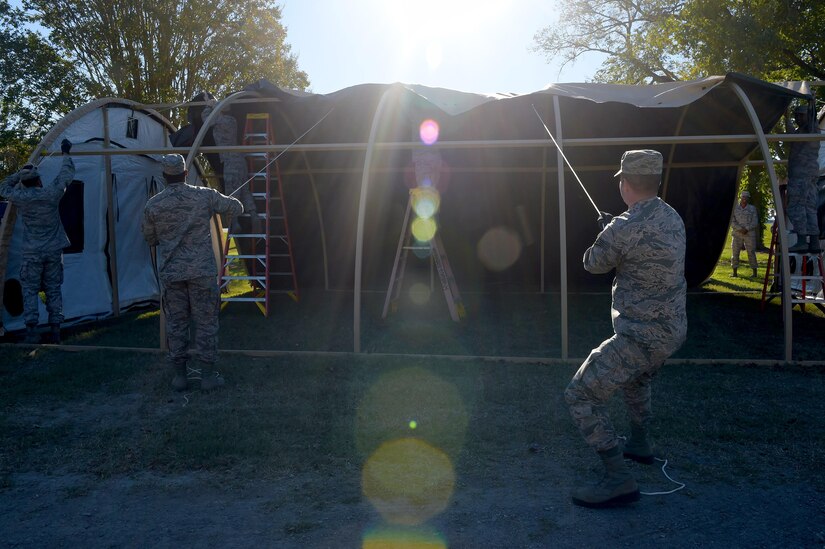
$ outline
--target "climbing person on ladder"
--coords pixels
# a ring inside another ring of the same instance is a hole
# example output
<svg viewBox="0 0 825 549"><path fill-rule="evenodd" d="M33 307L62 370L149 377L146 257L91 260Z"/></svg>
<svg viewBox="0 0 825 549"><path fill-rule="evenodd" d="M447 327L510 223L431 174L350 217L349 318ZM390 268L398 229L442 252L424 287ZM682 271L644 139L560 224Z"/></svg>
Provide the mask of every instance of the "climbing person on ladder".
<svg viewBox="0 0 825 549"><path fill-rule="evenodd" d="M819 167L818 160L820 141L791 141L788 159L788 169L787 214L797 238L796 242L788 251L792 253L812 253L817 254L821 252L819 243L820 229L818 224L817 209L818 193L817 184ZM813 122L814 118L807 105L803 104L796 107L794 111L794 120L798 129L794 130L789 124L788 132L796 134L818 133L818 129Z"/></svg>
<svg viewBox="0 0 825 549"><path fill-rule="evenodd" d="M247 163L242 153L220 152L219 155L223 168L224 194L238 198L243 205L245 214L249 214L250 218L249 230L251 234L260 234L260 223L254 198L247 183L248 173ZM236 117L221 112L213 124L213 136L217 146L238 146L237 131L238 124ZM232 220L230 226L230 232L234 234L244 233L236 215ZM202 116L204 124L214 109L208 105L203 111Z"/></svg>
<svg viewBox="0 0 825 549"><path fill-rule="evenodd" d="M740 196L740 201L734 208L731 222L732 230L732 243L731 258L732 276L737 278L737 270L739 265L741 249L746 249L749 265L752 270L752 277L757 278L757 268L756 247L759 218L755 205L749 204L750 196L749 191L743 191Z"/></svg>

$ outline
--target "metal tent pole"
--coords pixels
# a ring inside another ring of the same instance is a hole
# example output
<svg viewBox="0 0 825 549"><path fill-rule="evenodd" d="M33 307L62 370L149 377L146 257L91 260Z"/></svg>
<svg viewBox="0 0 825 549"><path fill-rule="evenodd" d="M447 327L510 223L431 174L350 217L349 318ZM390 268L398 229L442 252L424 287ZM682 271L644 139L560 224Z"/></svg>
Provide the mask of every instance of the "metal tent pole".
<svg viewBox="0 0 825 549"><path fill-rule="evenodd" d="M390 95L394 92L394 88L390 87L385 91L380 100L374 115L367 146L361 183L357 223L355 255L353 321L354 353L361 353L360 335L361 301L363 246L363 240L366 204L371 172L371 166L375 145L376 136L383 113Z"/></svg>
<svg viewBox="0 0 825 549"><path fill-rule="evenodd" d="M750 100L738 84L731 82L732 87L745 108L756 134L770 179L776 210L776 218L779 224L779 241L782 258L781 258L783 282L782 287L782 311L784 331L784 354L786 362L790 362L792 358L792 308L790 276L790 270L786 232L785 214L777 179L770 150L759 120Z"/></svg>
<svg viewBox="0 0 825 549"><path fill-rule="evenodd" d="M547 185L547 148L542 149L542 157L543 163L542 170L541 193L541 205L540 228L540 290L542 294L545 293L545 242L546 220L546 207Z"/></svg>
<svg viewBox="0 0 825 549"><path fill-rule="evenodd" d="M111 274L112 306L112 312L114 317L118 317L120 313L118 272L117 263L116 230L116 223L114 215L114 207L112 161L111 156L104 156L105 183L106 187L107 209L106 218L108 234L108 251ZM110 148L109 113L109 108L104 106L102 110L103 130L103 134L104 138L103 143L104 149Z"/></svg>
<svg viewBox="0 0 825 549"><path fill-rule="evenodd" d="M564 159L560 145L557 150L559 214L559 250L560 256L559 261L560 279L561 313L561 356L563 360L568 358L568 296L566 230L566 209L564 175ZM558 96L554 94L553 99L554 115L556 123L556 134L559 142L563 144L563 139Z"/></svg>

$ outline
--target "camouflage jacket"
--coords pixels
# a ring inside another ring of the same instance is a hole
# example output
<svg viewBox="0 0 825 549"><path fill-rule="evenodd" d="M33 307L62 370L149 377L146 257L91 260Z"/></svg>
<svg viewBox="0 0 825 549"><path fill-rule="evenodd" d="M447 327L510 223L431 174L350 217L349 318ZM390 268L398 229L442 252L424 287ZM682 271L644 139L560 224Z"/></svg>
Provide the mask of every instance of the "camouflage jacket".
<svg viewBox="0 0 825 549"><path fill-rule="evenodd" d="M75 167L71 156L64 155L61 168L56 178L49 184L44 183L42 187L24 187L19 181L19 173L9 176L0 183L0 195L9 199L19 209L23 226L23 255L29 255L55 252L71 245L61 221L59 211L59 204L75 174Z"/></svg>
<svg viewBox="0 0 825 549"><path fill-rule="evenodd" d="M660 198L655 197L637 203L616 218L599 234L594 243L583 255L584 268L592 273L606 273L615 268L616 272L612 290L612 320L615 333L627 336L653 349L674 353L686 339L687 321L685 305L686 285L684 274L686 240L684 223L678 213Z"/></svg>
<svg viewBox="0 0 825 549"><path fill-rule="evenodd" d="M157 246L158 273L162 281L169 282L192 279L205 276L216 276L217 272L210 228L211 217L217 213L235 216L244 210L238 199L225 196L210 188L193 186L185 183L172 183L148 201L144 209L142 228L143 235L150 246Z"/></svg>
<svg viewBox="0 0 825 549"><path fill-rule="evenodd" d="M749 204L748 203L744 209L737 203L734 207L731 225L734 230L739 230L743 229L750 231L757 228L759 219L755 205Z"/></svg>

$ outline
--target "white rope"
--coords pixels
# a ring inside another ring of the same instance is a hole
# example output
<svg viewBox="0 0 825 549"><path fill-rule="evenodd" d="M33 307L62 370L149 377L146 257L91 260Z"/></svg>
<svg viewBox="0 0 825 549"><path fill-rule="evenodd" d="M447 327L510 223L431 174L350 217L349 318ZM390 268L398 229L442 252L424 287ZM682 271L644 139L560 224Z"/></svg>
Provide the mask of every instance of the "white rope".
<svg viewBox="0 0 825 549"><path fill-rule="evenodd" d="M665 477L671 482L679 486L669 491L653 492L639 492L643 495L651 496L660 495L668 495L677 492L685 487L685 483L680 482L674 479L667 473L666 468L668 461L667 459L655 458L658 461L663 462L661 470Z"/></svg>
<svg viewBox="0 0 825 549"><path fill-rule="evenodd" d="M322 122L335 108L331 108L327 113L312 126L302 134L282 151L278 154L262 168L257 172L259 173L267 168L299 141ZM234 191L228 195L230 197L245 187L250 181L256 177L257 173L245 181Z"/></svg>
<svg viewBox="0 0 825 549"><path fill-rule="evenodd" d="M535 113L549 136L573 174L592 205L598 214L601 215L602 213L594 201L582 182L569 160L567 158L557 141L536 109L534 105L531 105Z"/></svg>

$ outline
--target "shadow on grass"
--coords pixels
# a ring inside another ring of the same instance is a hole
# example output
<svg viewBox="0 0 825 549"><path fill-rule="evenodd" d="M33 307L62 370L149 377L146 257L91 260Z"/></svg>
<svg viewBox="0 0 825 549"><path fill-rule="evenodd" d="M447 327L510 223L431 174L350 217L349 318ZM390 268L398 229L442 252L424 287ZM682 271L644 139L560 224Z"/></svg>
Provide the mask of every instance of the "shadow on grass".
<svg viewBox="0 0 825 549"><path fill-rule="evenodd" d="M424 305L403 301L396 312L382 320L383 293L364 294L362 305L360 341L362 352L372 353L559 358L561 354L560 296L555 294L516 293L464 295L467 316L460 322L452 322L442 295L435 292ZM302 293L301 301L296 303L284 295L272 300L270 318L265 318L253 304L233 303L222 310L219 348L239 350L314 351L352 352L354 346L352 293L308 290ZM770 302L761 311L760 294L703 291L688 293L687 306L689 327L687 342L674 358L707 359L784 359L783 329L778 299ZM159 349L159 315L156 310L123 314L120 318L66 329L64 339L67 344ZM568 297L568 356L583 358L600 342L612 336L609 293L578 293ZM825 315L810 306L804 314L796 307L793 312L794 360L822 360L820 335L825 329Z"/></svg>

